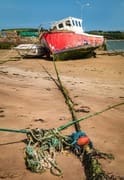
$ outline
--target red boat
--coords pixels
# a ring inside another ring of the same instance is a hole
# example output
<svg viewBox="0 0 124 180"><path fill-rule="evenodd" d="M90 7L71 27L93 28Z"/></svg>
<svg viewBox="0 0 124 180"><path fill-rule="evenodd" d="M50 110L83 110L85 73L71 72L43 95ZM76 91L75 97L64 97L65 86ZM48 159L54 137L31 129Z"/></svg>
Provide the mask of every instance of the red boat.
<svg viewBox="0 0 124 180"><path fill-rule="evenodd" d="M68 18L63 19L53 24L53 25L50 31L48 32L43 33L40 38L40 41L43 47L45 48L48 55L48 56L51 55L56 59L73 59L83 57L87 55L88 54L90 54L95 51L93 50L103 45L104 43L104 37L102 36L88 34L83 31L82 22L82 20L77 18L72 17L68 17Z"/></svg>

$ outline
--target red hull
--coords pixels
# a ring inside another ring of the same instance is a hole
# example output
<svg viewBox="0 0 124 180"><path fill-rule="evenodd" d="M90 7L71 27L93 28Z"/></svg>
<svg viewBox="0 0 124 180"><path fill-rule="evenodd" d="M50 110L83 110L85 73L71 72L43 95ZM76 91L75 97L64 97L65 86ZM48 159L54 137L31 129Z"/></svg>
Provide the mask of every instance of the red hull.
<svg viewBox="0 0 124 180"><path fill-rule="evenodd" d="M51 53L55 53L60 52L67 49L74 48L81 46L82 47L88 45L92 47L98 46L102 46L104 42L104 37L95 35L85 34L87 33L77 34L73 32L69 32L57 31L53 32L55 31L51 32L48 32L43 34L40 39L41 40L41 44L49 49Z"/></svg>

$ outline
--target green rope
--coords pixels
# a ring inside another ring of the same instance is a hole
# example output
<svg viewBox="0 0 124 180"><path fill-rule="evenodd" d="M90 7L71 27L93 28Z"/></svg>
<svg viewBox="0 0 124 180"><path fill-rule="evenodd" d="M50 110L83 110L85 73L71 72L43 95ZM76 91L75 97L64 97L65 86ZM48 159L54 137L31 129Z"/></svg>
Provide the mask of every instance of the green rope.
<svg viewBox="0 0 124 180"><path fill-rule="evenodd" d="M52 77L52 76L48 71L42 64L42 66L45 71L57 86L59 88L63 95L65 99L65 101L68 106L70 112L72 116L72 120L77 120L76 114L75 110L73 106L74 106L74 104L66 88L64 87L60 78L58 70L56 66L55 60L53 60L54 68L56 73L57 79L57 80ZM76 131L80 131L80 126L78 122L76 123L74 123Z"/></svg>
<svg viewBox="0 0 124 180"><path fill-rule="evenodd" d="M27 166L31 171L36 172L43 172L47 170L45 169L50 169L50 172L55 175L57 176L61 176L62 174L62 172L55 159L55 154L57 151L61 152L64 148L64 144L66 144L67 145L66 141L68 141L68 137L63 135L55 129L46 130L36 129L34 130L30 130L27 134L28 140L28 144L25 150L26 157L25 158L25 159ZM67 144L69 145L71 144Z"/></svg>
<svg viewBox="0 0 124 180"><path fill-rule="evenodd" d="M114 105L109 106L106 108L100 111L90 114L89 114L85 116L80 118L80 119L73 121L68 122L67 124L63 125L58 128L58 131L61 131L73 125L74 123L82 121L95 116L100 114L111 109L119 106L124 105L124 102L119 103Z"/></svg>
<svg viewBox="0 0 124 180"><path fill-rule="evenodd" d="M1 128L0 127L0 131L10 132L15 133L25 133L25 134L29 132L29 130L23 129L17 130L13 129Z"/></svg>
<svg viewBox="0 0 124 180"><path fill-rule="evenodd" d="M66 104L67 104L72 117L73 122L75 120L77 120L77 118L75 110L73 106L74 106L74 104L70 96L69 97L69 93L65 87L64 87L60 78L58 70L56 66L55 60L53 60L54 67L56 74L59 85L59 88L63 95L65 99ZM75 127L76 132L77 131L80 131L81 129L78 121L73 123Z"/></svg>

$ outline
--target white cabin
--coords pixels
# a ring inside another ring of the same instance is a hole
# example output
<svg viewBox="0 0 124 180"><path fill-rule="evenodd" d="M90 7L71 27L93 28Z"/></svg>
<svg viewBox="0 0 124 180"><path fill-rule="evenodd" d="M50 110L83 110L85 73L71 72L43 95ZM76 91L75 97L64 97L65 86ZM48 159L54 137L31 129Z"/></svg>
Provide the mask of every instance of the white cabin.
<svg viewBox="0 0 124 180"><path fill-rule="evenodd" d="M54 30L65 30L72 31L76 33L83 33L84 31L82 25L82 19L71 17L69 17L58 21L53 24L51 28Z"/></svg>

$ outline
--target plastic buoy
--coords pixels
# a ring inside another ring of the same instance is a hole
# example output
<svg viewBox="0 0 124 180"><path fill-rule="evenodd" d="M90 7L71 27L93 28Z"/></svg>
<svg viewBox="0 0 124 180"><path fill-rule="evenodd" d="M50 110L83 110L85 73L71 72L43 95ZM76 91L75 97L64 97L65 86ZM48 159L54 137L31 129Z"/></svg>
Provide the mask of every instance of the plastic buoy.
<svg viewBox="0 0 124 180"><path fill-rule="evenodd" d="M77 140L77 144L80 146L84 145L89 143L90 140L89 139L87 136L83 136L81 137Z"/></svg>

